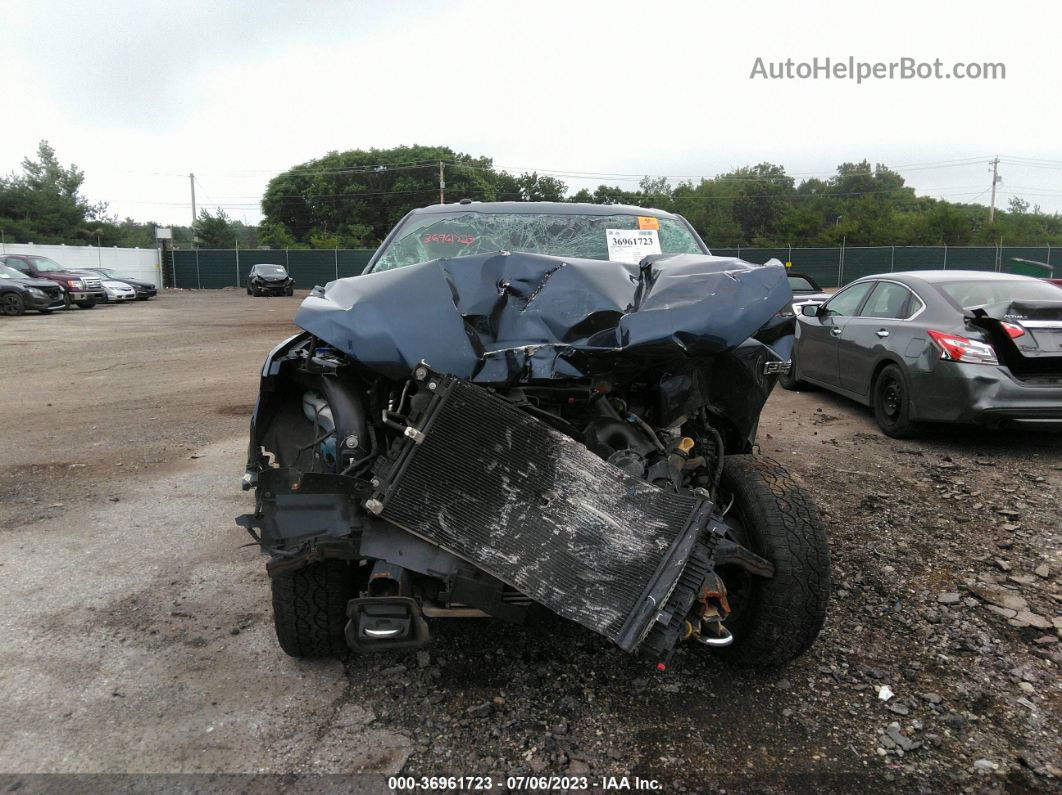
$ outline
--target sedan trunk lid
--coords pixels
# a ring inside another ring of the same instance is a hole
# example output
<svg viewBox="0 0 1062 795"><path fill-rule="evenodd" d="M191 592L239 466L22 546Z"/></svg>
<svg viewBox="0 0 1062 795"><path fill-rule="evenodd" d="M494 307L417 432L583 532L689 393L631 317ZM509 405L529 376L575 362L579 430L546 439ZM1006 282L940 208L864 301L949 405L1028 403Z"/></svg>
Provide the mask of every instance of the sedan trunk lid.
<svg viewBox="0 0 1062 795"><path fill-rule="evenodd" d="M1017 300L973 309L970 323L986 332L1001 362L1017 377L1048 374L1062 374L1062 301L1047 301Z"/></svg>

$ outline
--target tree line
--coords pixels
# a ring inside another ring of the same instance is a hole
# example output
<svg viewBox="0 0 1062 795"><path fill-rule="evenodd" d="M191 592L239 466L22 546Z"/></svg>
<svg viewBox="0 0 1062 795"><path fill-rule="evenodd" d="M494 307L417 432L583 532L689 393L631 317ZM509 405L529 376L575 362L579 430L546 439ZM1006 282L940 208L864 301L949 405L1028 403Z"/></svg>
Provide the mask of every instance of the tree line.
<svg viewBox="0 0 1062 795"><path fill-rule="evenodd" d="M35 158L27 157L21 162L21 171L0 177L0 232L6 242L154 248L156 222L122 218L110 213L107 201L92 202L83 195L84 172L74 164L66 165L61 163L53 147L46 141L40 141ZM213 213L208 210L201 211L195 226L172 226L173 238L177 245L192 246L194 239L198 244L229 248L238 240L241 246L254 247L258 246L258 228L229 218L222 208Z"/></svg>
<svg viewBox="0 0 1062 795"><path fill-rule="evenodd" d="M514 174L495 167L491 158L459 153L446 146L414 146L334 152L294 166L270 180L261 201L263 220L257 227L231 219L222 208L201 211L194 227L173 226L175 245L220 248L243 247L340 248L374 247L409 210L439 201L439 168L442 163L446 202L466 198L479 201L568 201L655 207L684 215L711 247L927 245L1062 245L1062 215L1045 213L1015 195L990 224L986 206L918 196L897 171L867 161L839 164L833 177L796 180L781 165L762 162L707 179L681 181L644 177L635 188L604 184L570 193L564 180L534 172ZM85 174L74 165L63 166L47 141L40 142L36 157L23 160L21 172L0 178L0 227L7 241L154 247L154 223L111 216L105 202L91 203L81 192Z"/></svg>

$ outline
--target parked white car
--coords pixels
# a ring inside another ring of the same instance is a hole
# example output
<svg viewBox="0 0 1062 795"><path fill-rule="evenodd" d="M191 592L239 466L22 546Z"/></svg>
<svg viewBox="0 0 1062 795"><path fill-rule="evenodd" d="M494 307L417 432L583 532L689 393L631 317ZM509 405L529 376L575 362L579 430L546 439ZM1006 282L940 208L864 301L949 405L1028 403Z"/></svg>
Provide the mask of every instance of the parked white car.
<svg viewBox="0 0 1062 795"><path fill-rule="evenodd" d="M101 282L107 295L107 303L118 302L131 301L136 299L136 291L132 286L124 282L106 279Z"/></svg>

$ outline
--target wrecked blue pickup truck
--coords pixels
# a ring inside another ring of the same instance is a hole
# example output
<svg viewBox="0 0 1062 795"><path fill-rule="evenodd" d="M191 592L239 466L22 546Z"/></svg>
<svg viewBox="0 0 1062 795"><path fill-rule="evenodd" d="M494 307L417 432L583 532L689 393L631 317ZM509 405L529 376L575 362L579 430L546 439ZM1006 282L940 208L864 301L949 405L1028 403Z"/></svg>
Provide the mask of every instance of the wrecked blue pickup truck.
<svg viewBox="0 0 1062 795"><path fill-rule="evenodd" d="M302 657L418 647L428 643L434 619L477 616L519 622L542 606L666 667L678 644L691 642L735 663L781 665L806 650L822 628L830 584L825 532L810 499L781 465L752 453L760 412L779 375L788 369L793 336L792 296L784 268L713 256L683 217L635 207L548 203L462 203L413 210L390 233L362 275L315 288L295 315L302 333L278 345L265 360L243 487L256 490L255 511L238 519L268 556L277 637L285 653Z"/></svg>

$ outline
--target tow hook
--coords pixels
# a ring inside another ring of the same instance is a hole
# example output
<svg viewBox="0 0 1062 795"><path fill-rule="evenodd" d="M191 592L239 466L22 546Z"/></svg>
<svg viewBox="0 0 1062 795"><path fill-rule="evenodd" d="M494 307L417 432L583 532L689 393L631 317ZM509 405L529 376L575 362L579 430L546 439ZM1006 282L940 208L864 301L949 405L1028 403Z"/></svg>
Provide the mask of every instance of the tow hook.
<svg viewBox="0 0 1062 795"><path fill-rule="evenodd" d="M695 612L699 617L697 631L692 632L692 638L701 644L712 647L724 647L733 643L733 635L723 624L730 611L725 585L717 573L713 570L707 573L698 598L698 608Z"/></svg>
<svg viewBox="0 0 1062 795"><path fill-rule="evenodd" d="M400 596L385 596L354 599L347 604L348 622L345 629L345 635L348 646L357 651L364 652L421 648L429 642L428 628L418 604L414 599Z"/></svg>
<svg viewBox="0 0 1062 795"><path fill-rule="evenodd" d="M731 645L734 639L732 634L723 624L723 617L719 615L714 605L710 605L708 611L701 619L699 632L693 635L693 639L702 644L711 647L723 647Z"/></svg>

